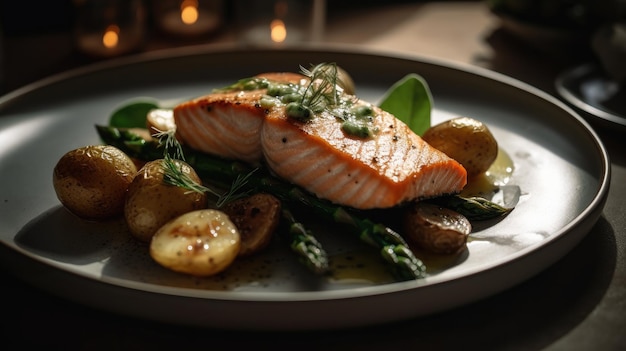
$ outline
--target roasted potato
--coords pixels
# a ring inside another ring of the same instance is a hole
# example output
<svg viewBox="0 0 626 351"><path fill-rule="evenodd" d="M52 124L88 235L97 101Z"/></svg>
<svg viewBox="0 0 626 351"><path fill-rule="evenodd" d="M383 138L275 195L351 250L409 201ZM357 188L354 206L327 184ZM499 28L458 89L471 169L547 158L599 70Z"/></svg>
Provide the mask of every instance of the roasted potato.
<svg viewBox="0 0 626 351"><path fill-rule="evenodd" d="M53 186L60 202L71 212L84 219L99 220L121 215L123 211L126 192L137 171L135 164L124 152L112 146L104 145L91 145L72 150L63 155L57 163L53 171Z"/></svg>
<svg viewBox="0 0 626 351"><path fill-rule="evenodd" d="M424 202L417 202L407 207L403 217L403 235L408 243L432 253L441 254L453 254L459 252L465 248L468 236L472 229L470 221L465 217L459 213L436 205Z"/></svg>
<svg viewBox="0 0 626 351"><path fill-rule="evenodd" d="M223 206L221 210L226 213L238 229L241 236L241 249L239 253L240 256L247 256L255 253L266 247L270 242L274 232L278 226L281 215L281 204L280 200L271 194L263 193L259 193L251 196L232 201Z"/></svg>
<svg viewBox="0 0 626 351"><path fill-rule="evenodd" d="M458 117L433 126L424 133L422 138L431 145L462 164L466 170L469 178L479 175L487 171L496 159L498 152L498 143L486 125L479 121L468 117Z"/></svg>
<svg viewBox="0 0 626 351"><path fill-rule="evenodd" d="M155 109L150 111L147 115L146 120L147 128L151 136L156 134L160 132L164 132L177 129L173 115L173 110L169 109Z"/></svg>
<svg viewBox="0 0 626 351"><path fill-rule="evenodd" d="M163 158L146 163L138 172L137 175L129 186L124 208L124 215L131 234L141 241L148 242L157 230L168 221L187 212L202 209L207 206L207 197L205 193L194 192L184 188L168 184L164 180L165 169ZM201 184L201 180L191 166L180 160L173 160L178 167L196 183Z"/></svg>
<svg viewBox="0 0 626 351"><path fill-rule="evenodd" d="M341 67L337 66L337 76L339 84L344 90L344 92L351 95L355 95L356 91L355 83L349 73Z"/></svg>
<svg viewBox="0 0 626 351"><path fill-rule="evenodd" d="M337 84L342 88L344 92L351 95L355 95L356 89L355 83L350 75L346 70L339 66L336 66L337 71L336 74L337 80ZM329 64L324 71L328 72L331 69ZM329 72L331 75L335 72Z"/></svg>
<svg viewBox="0 0 626 351"><path fill-rule="evenodd" d="M174 271L197 276L210 276L221 272L229 266L236 258L240 249L240 236L236 227L225 213L212 209L204 209L185 213L171 220L158 229L152 238L150 244L150 256L159 264Z"/></svg>

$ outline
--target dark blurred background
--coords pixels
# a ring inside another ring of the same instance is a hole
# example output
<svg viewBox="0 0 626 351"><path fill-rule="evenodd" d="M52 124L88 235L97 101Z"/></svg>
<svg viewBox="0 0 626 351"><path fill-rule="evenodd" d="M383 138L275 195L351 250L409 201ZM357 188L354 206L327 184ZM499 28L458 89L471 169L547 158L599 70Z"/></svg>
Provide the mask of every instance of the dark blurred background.
<svg viewBox="0 0 626 351"><path fill-rule="evenodd" d="M31 82L59 72L109 58L86 54L77 47L74 35L74 28L77 21L77 7L92 3L123 3L132 0L40 0L18 1L1 0L0 5L0 96ZM173 36L156 28L153 8L166 2L164 0L138 0L144 5L146 32L141 44L134 49L119 56L160 49L215 42L233 41L232 26L234 5L238 1L220 0L208 0L221 5L222 22L218 29L201 36ZM335 1L326 1L325 6L328 13L337 13L348 10L353 6L353 2ZM359 6L378 6L391 3L412 2L404 0L379 1L373 0L360 0Z"/></svg>
<svg viewBox="0 0 626 351"><path fill-rule="evenodd" d="M232 42L235 38L234 29L234 14L236 5L244 0L199 0L220 3L220 14L222 21L217 28L201 36L176 36L159 29L155 21L155 7L169 0L43 0L15 1L1 0L0 5L0 96L32 82L59 72L109 58L88 53L77 45L75 34L78 13L77 8L85 5L111 2L126 3L134 1L142 4L145 11L145 31L140 44L127 51L114 55L121 56L161 49L208 43ZM624 17L625 0L484 0L492 13L502 18L505 24L515 24L509 28L513 31L521 29L528 34L528 27L541 31L556 29L559 34L571 32L570 38L587 40L587 36L603 23ZM356 8L353 2L328 0L324 2L326 23L340 21L344 13L357 11L365 7L386 6L396 3L429 3L424 0L360 0ZM578 49L573 55L588 55L585 44L582 50ZM464 0L476 2L480 0Z"/></svg>

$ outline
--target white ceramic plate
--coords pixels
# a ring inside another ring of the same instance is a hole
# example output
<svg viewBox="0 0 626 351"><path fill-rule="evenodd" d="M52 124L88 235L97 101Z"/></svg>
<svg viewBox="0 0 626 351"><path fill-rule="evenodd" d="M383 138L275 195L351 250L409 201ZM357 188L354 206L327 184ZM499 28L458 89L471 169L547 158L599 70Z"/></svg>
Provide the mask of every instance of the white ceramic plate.
<svg viewBox="0 0 626 351"><path fill-rule="evenodd" d="M269 50L215 47L196 50L164 52L101 64L49 78L0 98L0 220L1 262L18 275L48 291L90 306L142 318L197 326L268 330L320 329L362 326L412 318L453 308L494 294L519 283L555 262L580 241L600 216L608 191L610 172L608 156L597 136L581 118L555 99L517 81L484 70L412 57L391 57L379 53L356 51L345 52L338 48ZM299 265L280 240L258 259L236 265L220 279L195 279L170 272L151 262L146 248L131 240L122 222L93 223L77 220L61 207L52 188L52 169L61 155L74 148L99 142L93 125L106 123L112 110L126 101L143 96L172 101L195 96L259 72L297 70L299 65L335 61L353 75L359 97L375 102L396 81L411 72L421 74L429 83L435 103L434 123L458 115L470 116L486 122L516 167L510 183L520 186L523 196L511 215L491 226L477 227L464 254L449 260L430 261L429 277L421 280L395 283L383 280L377 260L358 240L345 233L321 236L330 252L349 266L351 254L366 267L343 270L345 279L333 280L313 276Z"/></svg>

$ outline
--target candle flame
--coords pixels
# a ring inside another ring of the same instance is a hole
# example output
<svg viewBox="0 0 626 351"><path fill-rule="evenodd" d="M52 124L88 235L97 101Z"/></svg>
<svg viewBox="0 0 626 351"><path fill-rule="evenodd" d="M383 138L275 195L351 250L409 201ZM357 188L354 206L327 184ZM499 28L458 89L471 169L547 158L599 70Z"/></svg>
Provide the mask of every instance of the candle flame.
<svg viewBox="0 0 626 351"><path fill-rule="evenodd" d="M117 46L119 41L119 34L120 30L118 26L116 25L109 25L106 29L103 35L102 40L103 45L107 48L113 48Z"/></svg>
<svg viewBox="0 0 626 351"><path fill-rule="evenodd" d="M279 19L276 19L271 22L270 27L270 33L272 41L277 43L281 43L285 41L287 34L287 30L285 25L283 21Z"/></svg>
<svg viewBox="0 0 626 351"><path fill-rule="evenodd" d="M183 0L180 5L181 11L181 19L184 24L190 25L196 23L198 19L199 14L198 9L198 4L197 0Z"/></svg>

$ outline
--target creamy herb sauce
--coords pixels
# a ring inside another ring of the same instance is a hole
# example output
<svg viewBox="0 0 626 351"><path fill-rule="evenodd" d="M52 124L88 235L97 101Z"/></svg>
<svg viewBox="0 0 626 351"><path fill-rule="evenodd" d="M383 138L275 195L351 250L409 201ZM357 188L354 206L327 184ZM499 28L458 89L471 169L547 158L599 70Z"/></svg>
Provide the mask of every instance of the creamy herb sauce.
<svg viewBox="0 0 626 351"><path fill-rule="evenodd" d="M327 113L335 117L344 133L350 136L364 139L373 137L379 131L374 126L375 113L371 104L360 102L352 95L338 94L338 98L330 103L318 98L326 92L320 91L310 85L303 85L291 83L283 83L271 81L265 78L252 77L243 79L228 87L218 90L222 92L239 90L244 91L266 89L266 93L259 101L260 106L265 108L284 107L288 117L303 122L307 121L322 113Z"/></svg>

